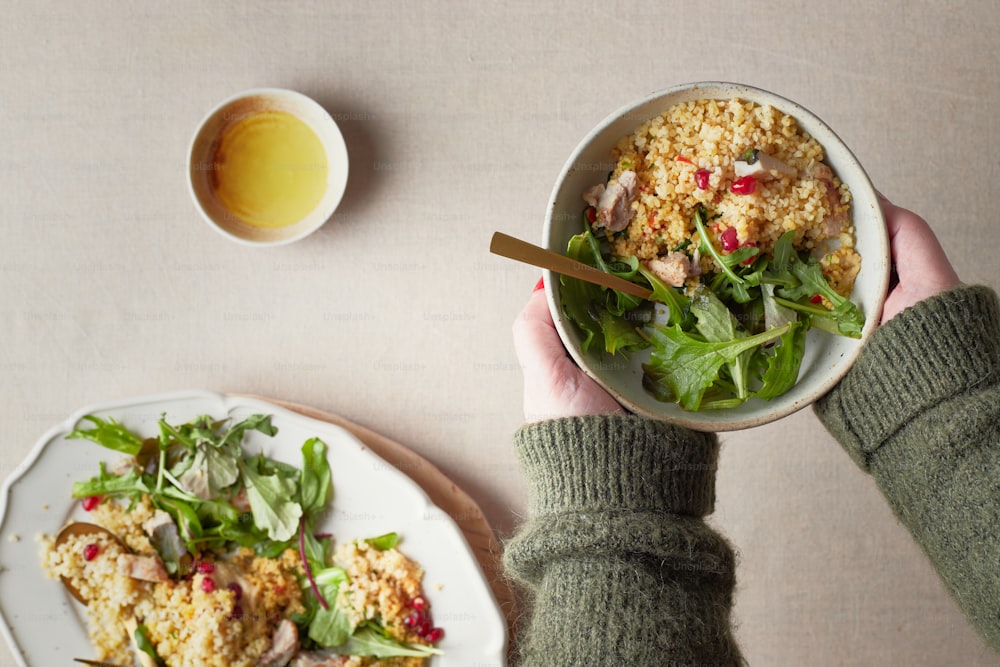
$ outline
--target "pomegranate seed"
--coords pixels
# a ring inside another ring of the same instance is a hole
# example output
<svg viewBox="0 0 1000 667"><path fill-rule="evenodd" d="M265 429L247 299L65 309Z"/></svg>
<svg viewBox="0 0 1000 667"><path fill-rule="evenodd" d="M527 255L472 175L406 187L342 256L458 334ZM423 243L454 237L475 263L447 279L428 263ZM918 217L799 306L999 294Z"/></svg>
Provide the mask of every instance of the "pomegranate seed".
<svg viewBox="0 0 1000 667"><path fill-rule="evenodd" d="M595 206L588 206L586 210L586 217L589 223L594 223L597 217L596 210Z"/></svg>
<svg viewBox="0 0 1000 667"><path fill-rule="evenodd" d="M411 628L419 628L425 621L425 615L420 611L414 611L407 616L404 620L404 626Z"/></svg>
<svg viewBox="0 0 1000 667"><path fill-rule="evenodd" d="M431 631L432 631L434 626L429 619L426 619L419 627L417 630L417 634L422 638L426 639Z"/></svg>
<svg viewBox="0 0 1000 667"><path fill-rule="evenodd" d="M731 192L738 195L747 195L751 194L755 191L757 183L753 176L747 175L736 180L731 184L730 189Z"/></svg>
<svg viewBox="0 0 1000 667"><path fill-rule="evenodd" d="M83 555L85 560L89 562L96 558L99 553L99 548L97 544L92 543L86 545L83 550Z"/></svg>
<svg viewBox="0 0 1000 667"><path fill-rule="evenodd" d="M214 573L215 569L214 564L208 561L200 561L196 567L196 571L201 574L210 574Z"/></svg>
<svg viewBox="0 0 1000 667"><path fill-rule="evenodd" d="M822 296L818 294L816 294L810 298L811 303L816 304L818 304L822 302Z"/></svg>
<svg viewBox="0 0 1000 667"><path fill-rule="evenodd" d="M101 500L101 496L95 495L96 496L85 497L81 502L82 507L85 511L89 512L96 508L99 504Z"/></svg>
<svg viewBox="0 0 1000 667"><path fill-rule="evenodd" d="M241 599L243 592L242 588L237 582L232 582L227 585L227 589L233 593L234 600L238 601Z"/></svg>
<svg viewBox="0 0 1000 667"><path fill-rule="evenodd" d="M720 241L722 249L726 252L731 252L739 248L737 230L733 227L729 227L720 235Z"/></svg>
<svg viewBox="0 0 1000 667"><path fill-rule="evenodd" d="M753 255L742 262L743 265L749 265L753 263L756 259L758 255ZM743 245L743 247L756 247L758 243L750 241Z"/></svg>
<svg viewBox="0 0 1000 667"><path fill-rule="evenodd" d="M202 591L206 593L210 593L214 591L216 587L215 581L211 577L205 576L202 580L200 586Z"/></svg>
<svg viewBox="0 0 1000 667"><path fill-rule="evenodd" d="M429 605L424 597L418 595L412 599L410 605L413 609L418 610L423 610L429 607Z"/></svg>
<svg viewBox="0 0 1000 667"><path fill-rule="evenodd" d="M705 190L709 188L710 177L712 172L707 169L700 169L695 172L694 177L697 187L702 190Z"/></svg>
<svg viewBox="0 0 1000 667"><path fill-rule="evenodd" d="M243 611L241 605L234 605L231 617L235 619L240 619L243 615Z"/></svg>
<svg viewBox="0 0 1000 667"><path fill-rule="evenodd" d="M444 636L444 632L443 628L438 627L434 627L429 631L425 637L426 640L431 643L438 643Z"/></svg>

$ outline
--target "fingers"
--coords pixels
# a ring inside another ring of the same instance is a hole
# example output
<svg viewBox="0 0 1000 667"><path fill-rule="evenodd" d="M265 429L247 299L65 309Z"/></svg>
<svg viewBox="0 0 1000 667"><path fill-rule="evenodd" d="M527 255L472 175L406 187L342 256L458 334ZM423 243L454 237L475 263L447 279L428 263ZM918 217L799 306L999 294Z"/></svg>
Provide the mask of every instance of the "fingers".
<svg viewBox="0 0 1000 667"><path fill-rule="evenodd" d="M890 240L892 258L901 282L913 280L951 286L956 285L960 282L937 237L928 223L921 217L911 211L895 205L880 195Z"/></svg>
<svg viewBox="0 0 1000 667"><path fill-rule="evenodd" d="M565 356L566 352L554 326L544 291L536 289L520 313L515 319L512 329L515 349L518 359L525 373L533 372L549 368L561 357Z"/></svg>
<svg viewBox="0 0 1000 667"><path fill-rule="evenodd" d="M904 208L896 206L879 193L880 202L885 215L893 265L898 282L892 285L884 306L881 321L887 322L900 312L920 301L962 284L929 224L923 218Z"/></svg>

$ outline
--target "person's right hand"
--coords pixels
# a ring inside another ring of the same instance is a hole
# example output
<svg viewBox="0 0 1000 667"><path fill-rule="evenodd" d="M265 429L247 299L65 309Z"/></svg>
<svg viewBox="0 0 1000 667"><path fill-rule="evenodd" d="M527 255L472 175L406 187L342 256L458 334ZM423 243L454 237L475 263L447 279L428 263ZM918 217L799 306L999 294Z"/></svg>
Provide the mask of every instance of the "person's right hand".
<svg viewBox="0 0 1000 667"><path fill-rule="evenodd" d="M889 234L893 265L899 282L891 288L884 305L881 320L883 325L905 309L925 299L960 285L960 280L949 261L937 238L927 222L913 212L895 205L883 196L879 195Z"/></svg>

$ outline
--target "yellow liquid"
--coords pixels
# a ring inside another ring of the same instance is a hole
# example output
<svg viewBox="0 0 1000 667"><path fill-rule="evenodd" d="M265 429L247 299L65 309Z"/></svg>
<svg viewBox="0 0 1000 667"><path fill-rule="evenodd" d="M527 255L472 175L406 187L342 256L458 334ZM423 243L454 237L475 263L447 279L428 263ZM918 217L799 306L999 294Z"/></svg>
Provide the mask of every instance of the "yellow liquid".
<svg viewBox="0 0 1000 667"><path fill-rule="evenodd" d="M266 111L251 114L228 127L221 138L213 160L212 186L217 199L228 211L247 224L263 228L280 228L296 223L308 215L322 200L327 187L328 167L325 149L316 133L305 123L289 113Z"/></svg>

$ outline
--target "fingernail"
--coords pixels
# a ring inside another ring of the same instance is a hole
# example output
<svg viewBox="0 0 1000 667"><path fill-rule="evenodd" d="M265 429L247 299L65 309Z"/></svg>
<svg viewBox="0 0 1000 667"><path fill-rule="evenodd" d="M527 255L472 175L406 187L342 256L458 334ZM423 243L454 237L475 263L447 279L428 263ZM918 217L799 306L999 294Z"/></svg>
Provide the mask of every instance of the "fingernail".
<svg viewBox="0 0 1000 667"><path fill-rule="evenodd" d="M544 278L539 278L532 291L535 292L544 289Z"/></svg>

